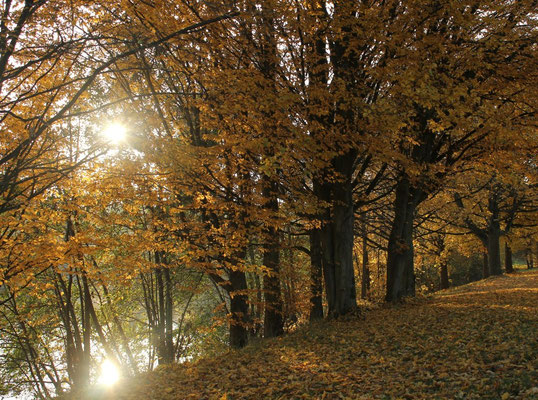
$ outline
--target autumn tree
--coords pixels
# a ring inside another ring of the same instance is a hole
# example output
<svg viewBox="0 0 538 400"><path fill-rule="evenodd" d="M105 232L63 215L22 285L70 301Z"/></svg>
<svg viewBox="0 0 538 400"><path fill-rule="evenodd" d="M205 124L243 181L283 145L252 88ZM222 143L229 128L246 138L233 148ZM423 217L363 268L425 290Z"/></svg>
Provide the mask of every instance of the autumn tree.
<svg viewBox="0 0 538 400"><path fill-rule="evenodd" d="M88 385L97 361L105 356L133 373L204 352L200 336L216 347L226 341L233 347L245 347L251 335L280 336L289 322L300 320L310 297L310 318L335 317L353 312L357 306L356 270L361 265L361 296L368 298L383 276L386 249L386 301L396 301L415 293L414 245L418 242L441 267L442 287L447 286L452 236L446 227L496 238L487 241L491 270L500 271L499 237L518 226L531 230L535 216L535 147L536 21L532 1L438 3L418 1L330 2L318 1L156 2L66 2L26 0L24 4L5 1L0 28L0 122L2 129L0 164L0 277L1 330L10 337L1 343L10 367L0 369L13 383L13 370L24 371L42 399L62 391L65 380L74 389ZM114 146L98 137L101 124L108 120L122 121L128 133L124 143ZM511 166L486 160L492 154L528 167L519 182L504 180ZM443 212L425 203L436 195ZM31 310L32 296L38 296L39 310ZM228 333L225 341L220 324L225 321Z"/></svg>
<svg viewBox="0 0 538 400"><path fill-rule="evenodd" d="M535 34L531 3L463 4L458 5L417 2L395 5L393 22L388 27L394 47L394 55L383 69L392 94L384 103L381 113L392 109L397 135L394 139L396 186L394 205L394 218L389 243L387 267L387 301L393 301L414 294L413 245L413 223L417 206L439 187L445 177L461 168L465 161L481 156L485 150L484 143L493 143L497 137L514 135L513 128L518 130L533 116L526 107L514 107L518 100L525 105L525 81L532 87L530 70L533 66L533 38Z"/></svg>

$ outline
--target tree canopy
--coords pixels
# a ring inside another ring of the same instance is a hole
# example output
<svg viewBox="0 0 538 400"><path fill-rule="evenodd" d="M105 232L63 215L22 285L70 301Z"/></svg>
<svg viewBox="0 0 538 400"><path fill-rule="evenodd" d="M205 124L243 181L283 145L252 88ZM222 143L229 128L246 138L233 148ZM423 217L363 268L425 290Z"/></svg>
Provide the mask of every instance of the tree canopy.
<svg viewBox="0 0 538 400"><path fill-rule="evenodd" d="M97 382L99 366L105 358L128 375L246 345L251 339L279 336L310 320L360 315L365 301L398 303L417 294L496 275L514 272L514 262L533 269L538 250L537 132L537 20L535 1L302 1L110 1L4 0L0 6L0 360L0 395L29 393L43 400Z"/></svg>

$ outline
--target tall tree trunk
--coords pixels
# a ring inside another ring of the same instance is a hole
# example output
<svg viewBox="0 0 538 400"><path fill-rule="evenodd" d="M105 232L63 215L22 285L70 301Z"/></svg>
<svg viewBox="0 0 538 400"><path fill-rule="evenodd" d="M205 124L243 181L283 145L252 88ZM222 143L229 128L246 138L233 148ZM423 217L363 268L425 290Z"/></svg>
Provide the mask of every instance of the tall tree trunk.
<svg viewBox="0 0 538 400"><path fill-rule="evenodd" d="M224 286L230 295L230 310L231 314L230 323L230 346L233 348L243 348L248 342L248 297L246 293L247 285L246 276L243 271L231 270L229 273L229 284Z"/></svg>
<svg viewBox="0 0 538 400"><path fill-rule="evenodd" d="M497 222L496 226L492 226L488 232L488 242L487 247L488 257L489 271L491 275L501 275L502 273L501 265L500 248L500 230Z"/></svg>
<svg viewBox="0 0 538 400"><path fill-rule="evenodd" d="M68 363L67 367L72 389L77 390L85 388L90 383L91 343L91 322L90 307L91 297L87 281L81 285L81 276L84 272L74 268L77 274L69 274L67 279L68 283L66 284L60 272L56 275L58 284L61 288L56 292L60 301L60 306L62 320L66 334L66 358ZM66 228L64 240L68 243L71 238L75 236L75 225L72 218L68 217L66 223ZM76 283L78 290L78 296L80 307L80 320L78 319L74 300L73 283ZM72 267L76 265L77 261L81 259L80 254L71 254Z"/></svg>
<svg viewBox="0 0 538 400"><path fill-rule="evenodd" d="M265 303L264 326L264 338L280 336L283 332L283 309L279 266L280 262L280 255L277 245L273 245L271 249L264 250L263 260L264 266L268 269L268 273L264 275L263 283L264 285Z"/></svg>
<svg viewBox="0 0 538 400"><path fill-rule="evenodd" d="M87 281L83 282L83 293L80 299L84 299L81 308L83 311L81 319L83 323L82 329L83 331L83 341L84 345L82 353L82 360L80 370L80 377L83 387L89 385L90 381L91 348L91 314L90 307L91 297ZM82 272L83 275L85 272Z"/></svg>
<svg viewBox="0 0 538 400"><path fill-rule="evenodd" d="M262 331L262 324L263 308L262 287L260 277L258 273L254 273L254 279L256 290L256 300L254 318L255 318L255 322L253 326L254 332L256 335L261 337Z"/></svg>
<svg viewBox="0 0 538 400"><path fill-rule="evenodd" d="M505 245L505 267L506 273L512 273L514 272L512 255L512 251L510 246L508 242L506 240Z"/></svg>
<svg viewBox="0 0 538 400"><path fill-rule="evenodd" d="M394 209L395 213L390 234L388 243L387 266L387 282L386 301L393 302L398 301L405 297L415 295L415 286L413 236L413 226L416 204L415 195L416 189L412 188L407 178L403 177L397 185L394 204Z"/></svg>
<svg viewBox="0 0 538 400"><path fill-rule="evenodd" d="M336 300L334 310L329 310L329 313L335 316L343 315L352 311L356 308L356 298L355 275L353 259L354 231L354 210L352 198L352 191L349 176L344 184L336 183L334 193L334 213L333 217L334 225L334 239L333 243L334 247L334 267L335 287L336 291L335 296Z"/></svg>
<svg viewBox="0 0 538 400"><path fill-rule="evenodd" d="M352 200L352 192L349 174L345 174L346 178L345 182L338 182L325 186L322 192L322 200L331 199L331 208L326 209L322 220L321 239L322 249L323 271L329 317L337 317L353 311L356 307L356 298L355 277L353 260L354 220L354 212ZM330 186L333 190L327 190Z"/></svg>
<svg viewBox="0 0 538 400"><path fill-rule="evenodd" d="M280 244L278 228L270 221L264 231L263 265L269 270L264 277L265 306L264 323L264 337L271 337L280 336L283 332L283 310L280 275ZM263 44L260 48L260 69L267 81L269 91L278 96L278 90L276 85L277 73L277 56L278 52L275 28L275 12L270 2L261 2L262 25L259 29L263 37ZM265 207L272 215L275 220L279 210L278 201L278 167L270 174L265 173L262 177ZM275 138L276 143L271 143L264 150L262 157L266 157L270 160L274 158L274 145L279 143L279 131L273 109L263 113L265 117L264 127L270 141Z"/></svg>
<svg viewBox="0 0 538 400"><path fill-rule="evenodd" d="M164 275L165 287L165 301L164 305L165 309L165 359L167 363L172 363L175 359L175 353L173 339L173 304L172 281L169 268L165 267L163 271Z"/></svg>
<svg viewBox="0 0 538 400"><path fill-rule="evenodd" d="M155 251L156 264L158 265L155 270L158 299L157 304L158 310L157 337L158 341L157 348L158 365L172 363L175 359L174 355L173 336L173 309L172 286L171 278L169 269L162 265L165 261L164 256L161 252Z"/></svg>
<svg viewBox="0 0 538 400"><path fill-rule="evenodd" d="M328 111L328 115L315 118L324 125L326 132L332 132L336 134L333 150L338 153L331 159L331 167L324 186L329 190L325 196L329 198L330 211L328 216L331 222L325 221L325 231L322 235L322 251L324 263L324 274L329 317L337 317L356 310L356 296L355 275L353 259L354 229L353 178L358 151L348 138L357 133L357 115L355 107L350 107L346 100L342 99L327 110L323 106L323 112ZM353 11L342 2L334 2L333 18L342 22L341 29L342 36L325 37L323 31L315 32L315 52L317 57L316 64L321 65L327 62L327 46L329 49L332 74L335 82L345 82L345 91L357 93L358 89L355 78L362 65L358 65L359 55L355 46L350 45L356 38L355 31L350 21ZM316 84L325 85L328 81L327 70L313 75Z"/></svg>
<svg viewBox="0 0 538 400"><path fill-rule="evenodd" d="M263 330L263 299L262 286L260 277L260 273L255 271L250 275L246 275L252 277L252 282L255 293L255 299L249 304L250 310L250 317L252 320L252 325L250 328L250 335L253 337L261 337L263 333L262 328ZM247 253L249 258L252 265L256 265L256 258L255 253L254 246L250 245ZM246 282L249 282L248 278Z"/></svg>
<svg viewBox="0 0 538 400"><path fill-rule="evenodd" d="M449 288L449 284L448 267L446 259L441 260L440 271L440 281L441 289L447 289Z"/></svg>
<svg viewBox="0 0 538 400"><path fill-rule="evenodd" d="M310 315L310 321L324 318L323 317L322 292L323 289L322 284L322 265L321 242L321 233L319 229L315 228L309 232L310 246L310 260L311 264L310 268L311 276L311 287L310 302L311 306Z"/></svg>
<svg viewBox="0 0 538 400"><path fill-rule="evenodd" d="M483 253L483 268L482 272L483 278L484 279L490 276L489 262L488 259L488 253L489 252L485 251Z"/></svg>
<svg viewBox="0 0 538 400"><path fill-rule="evenodd" d="M156 337L157 343L156 348L157 352L158 364L161 365L167 363L166 357L165 344L165 306L164 308L165 300L163 276L161 267L157 267L155 270L156 283L157 287L157 306L158 308L156 329L157 333ZM159 263L159 257L158 252L154 252L157 259L155 263Z"/></svg>
<svg viewBox="0 0 538 400"><path fill-rule="evenodd" d="M321 230L320 234L321 242L321 248L323 275L323 279L325 287L326 298L328 310L328 317L332 314L335 309L336 299L336 285L334 261L334 226L330 207L326 207L322 214ZM329 202L331 198L330 185L325 183L320 190L320 199L325 202Z"/></svg>
<svg viewBox="0 0 538 400"><path fill-rule="evenodd" d="M265 312L264 319L264 337L275 337L283 334L283 308L281 290L280 265L280 246L279 233L276 227L269 225L264 230L265 236L263 254L263 264L267 269L268 273L264 275ZM276 196L277 184L264 177L266 186L264 192L266 203L265 207L272 213L276 214L278 211L278 200Z"/></svg>
<svg viewBox="0 0 538 400"><path fill-rule="evenodd" d="M64 294L66 297L70 295L66 289L67 285L65 285L60 273L56 273L55 290L56 296L58 303L60 317L64 327L65 335L65 348L66 366L68 377L72 378L75 374L74 369L75 359L74 361L75 350L75 346L73 334L71 328L70 313L66 303L63 298Z"/></svg>
<svg viewBox="0 0 538 400"><path fill-rule="evenodd" d="M498 196L496 190L490 190L488 201L488 210L490 214L486 228L478 227L470 218L466 218L466 225L476 237L480 239L486 250L484 254L483 274L483 278L487 278L491 275L498 275L502 274L501 266L500 247L501 227L500 229L499 215ZM459 207L463 209L463 203L460 196L456 194L455 200Z"/></svg>

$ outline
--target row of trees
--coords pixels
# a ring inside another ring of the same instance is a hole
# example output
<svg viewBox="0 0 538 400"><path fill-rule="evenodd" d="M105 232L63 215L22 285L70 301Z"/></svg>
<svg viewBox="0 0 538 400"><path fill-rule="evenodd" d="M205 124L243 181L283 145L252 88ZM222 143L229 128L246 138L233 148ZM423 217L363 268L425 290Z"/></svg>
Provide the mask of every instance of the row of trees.
<svg viewBox="0 0 538 400"><path fill-rule="evenodd" d="M189 1L119 2L28 0L4 3L0 40L1 150L0 324L1 392L14 393L30 389L40 398L83 387L94 379L99 360L106 356L129 374L219 350L223 344L242 348L252 336L275 337L299 320L329 318L356 312L359 276L361 298L381 295L391 303L415 294L417 285L430 282L423 272L429 264L438 269L441 288L449 285L448 266L457 253L485 252L484 276L501 273L500 239L504 237L507 273L511 271L511 249L525 251L529 261L536 252L537 193L536 188L536 19L534 1L502 2L372 1L344 2L237 1L207 2ZM111 147L99 134L105 121L121 122L129 131L124 143Z"/></svg>

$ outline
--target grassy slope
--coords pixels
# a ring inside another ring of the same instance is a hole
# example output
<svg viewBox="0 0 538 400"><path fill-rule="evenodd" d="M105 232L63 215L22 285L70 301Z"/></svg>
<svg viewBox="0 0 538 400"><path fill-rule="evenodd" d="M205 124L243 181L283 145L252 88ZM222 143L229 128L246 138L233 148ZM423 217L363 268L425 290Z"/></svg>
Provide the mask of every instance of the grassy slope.
<svg viewBox="0 0 538 400"><path fill-rule="evenodd" d="M94 396L106 399L307 399L538 399L538 271L534 270L489 279L446 291L399 306L383 307L367 311L364 319L353 319L321 323L276 340L269 340L242 350L192 364L168 367Z"/></svg>

